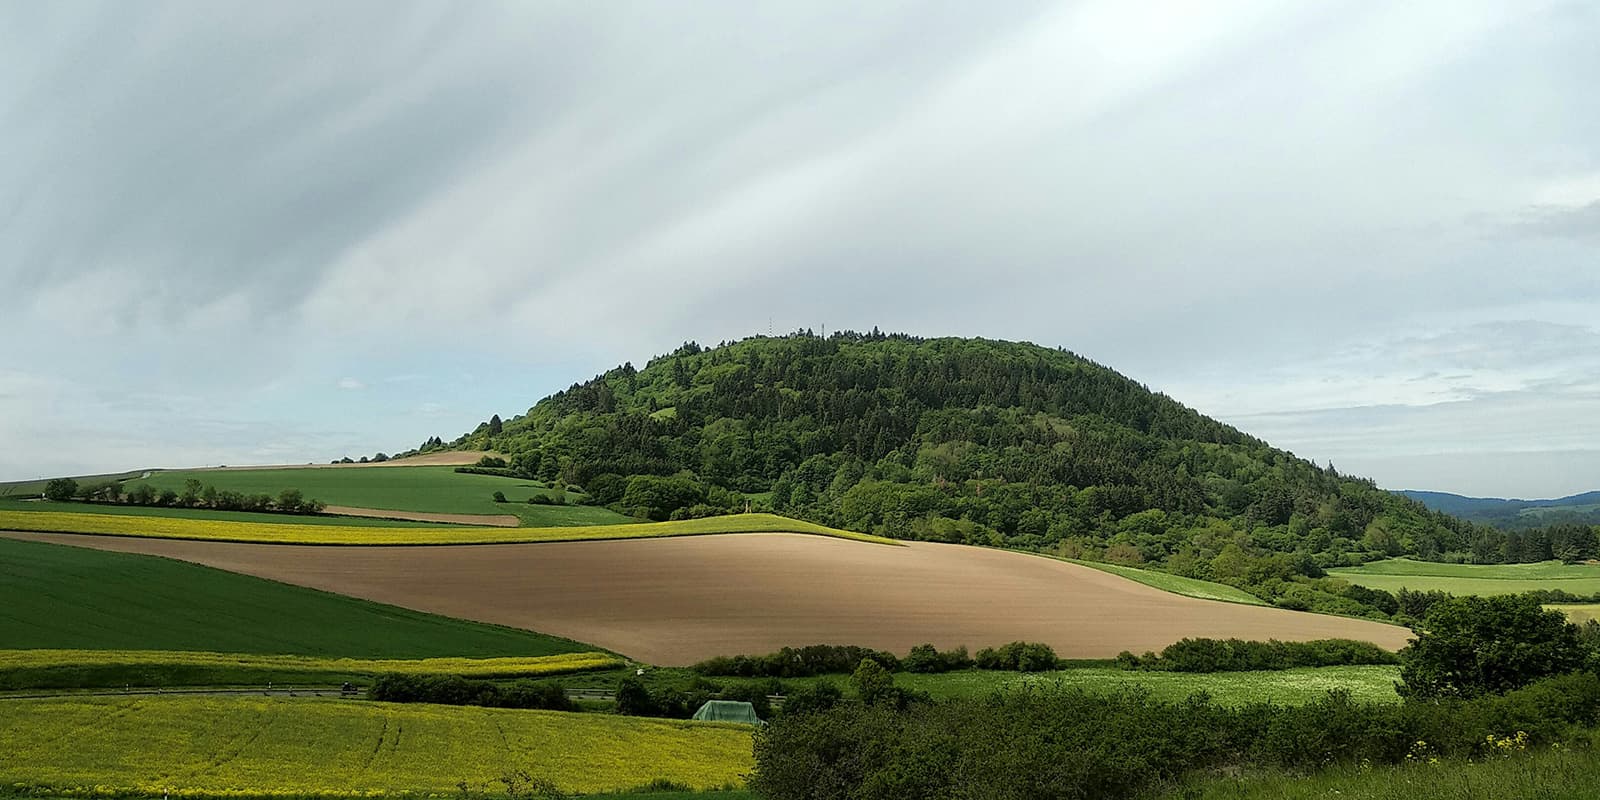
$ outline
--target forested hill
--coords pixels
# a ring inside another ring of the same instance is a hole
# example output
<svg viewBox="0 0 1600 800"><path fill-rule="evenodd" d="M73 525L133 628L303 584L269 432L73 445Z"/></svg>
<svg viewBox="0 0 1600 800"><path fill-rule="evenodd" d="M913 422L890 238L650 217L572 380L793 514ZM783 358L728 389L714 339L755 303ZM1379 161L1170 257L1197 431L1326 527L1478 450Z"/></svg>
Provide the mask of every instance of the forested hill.
<svg viewBox="0 0 1600 800"><path fill-rule="evenodd" d="M580 485L596 500L644 517L692 516L744 509L746 500L788 515L893 537L1003 545L1125 563L1155 563L1184 574L1256 585L1319 575L1321 567L1398 553L1431 557L1468 548L1471 527L1410 500L1285 453L1078 355L1030 344L971 339L925 339L874 333L757 337L709 349L690 343L638 370L628 364L545 399L520 417L492 420L447 446L492 449L511 455L515 472Z"/></svg>

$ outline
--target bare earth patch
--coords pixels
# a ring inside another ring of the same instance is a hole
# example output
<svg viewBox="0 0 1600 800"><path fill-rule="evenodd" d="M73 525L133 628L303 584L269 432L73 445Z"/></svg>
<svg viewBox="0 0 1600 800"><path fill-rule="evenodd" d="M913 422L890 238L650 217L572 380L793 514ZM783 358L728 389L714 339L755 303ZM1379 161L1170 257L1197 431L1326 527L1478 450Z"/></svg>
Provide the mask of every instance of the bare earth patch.
<svg viewBox="0 0 1600 800"><path fill-rule="evenodd" d="M823 643L859 644L903 653L918 643L976 648L1017 640L1046 641L1065 657L1094 658L1159 649L1183 637L1301 640L1342 637L1370 641L1393 650L1407 644L1408 629L1370 621L1195 599L1168 593L1098 570L1014 552L926 542L891 548L826 537L786 534L732 534L663 539L470 546L390 547L267 545L54 534L7 533L17 538L164 556L435 613L519 627L588 642L657 665L682 665L720 654L768 652L783 646Z"/></svg>
<svg viewBox="0 0 1600 800"><path fill-rule="evenodd" d="M452 523L501 527L517 527L521 524L519 518L511 514L497 515L461 514L403 511L339 506L329 506L324 507L324 513L333 515L411 521Z"/></svg>

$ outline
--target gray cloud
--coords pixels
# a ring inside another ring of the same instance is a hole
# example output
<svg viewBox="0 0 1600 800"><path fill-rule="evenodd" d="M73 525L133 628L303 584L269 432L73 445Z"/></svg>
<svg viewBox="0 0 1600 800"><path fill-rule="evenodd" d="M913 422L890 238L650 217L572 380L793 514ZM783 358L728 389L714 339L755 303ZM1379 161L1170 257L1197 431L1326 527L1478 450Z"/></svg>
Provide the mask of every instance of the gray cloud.
<svg viewBox="0 0 1600 800"><path fill-rule="evenodd" d="M99 468L213 455L239 461L266 448L298 461L396 447L524 407L541 395L628 358L638 362L689 337L710 342L774 328L871 327L1029 339L1082 352L1311 457L1500 451L1516 436L1474 423L1516 404L1533 440L1571 420L1568 446L1600 447L1563 398L1592 390L1599 275L1594 270L1600 127L1588 77L1600 72L1600 8L1586 2L1432 2L1387 6L1235 0L1203 8L1179 2L1087 0L1073 4L664 4L359 2L331 6L80 2L0 5L0 295L0 337L26 343L0 375L0 401L75 433L57 463ZM30 471L44 440L0 454L0 474ZM237 426L190 437L184 414ZM1371 408L1421 414L1396 424ZM107 427L133 438L104 448ZM367 390L337 391L353 375Z"/></svg>

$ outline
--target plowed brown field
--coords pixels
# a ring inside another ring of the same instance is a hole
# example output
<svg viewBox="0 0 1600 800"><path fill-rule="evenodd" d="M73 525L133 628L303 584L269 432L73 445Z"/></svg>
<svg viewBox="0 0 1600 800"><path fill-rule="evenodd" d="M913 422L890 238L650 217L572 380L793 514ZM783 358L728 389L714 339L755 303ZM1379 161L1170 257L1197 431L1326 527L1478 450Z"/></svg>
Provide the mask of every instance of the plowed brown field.
<svg viewBox="0 0 1600 800"><path fill-rule="evenodd" d="M1301 640L1338 637L1368 640L1394 650L1406 644L1409 630L1374 622L1181 597L1090 568L1012 552L928 542L893 548L818 536L786 534L737 534L642 540L467 546L393 547L267 545L16 532L7 536L121 551L160 555L430 612L520 627L588 642L658 665L681 665L719 654L766 652L783 646L822 643L859 644L903 653L918 643L977 648L1016 640L1047 641L1064 657L1110 657L1123 650L1157 650L1183 637Z"/></svg>

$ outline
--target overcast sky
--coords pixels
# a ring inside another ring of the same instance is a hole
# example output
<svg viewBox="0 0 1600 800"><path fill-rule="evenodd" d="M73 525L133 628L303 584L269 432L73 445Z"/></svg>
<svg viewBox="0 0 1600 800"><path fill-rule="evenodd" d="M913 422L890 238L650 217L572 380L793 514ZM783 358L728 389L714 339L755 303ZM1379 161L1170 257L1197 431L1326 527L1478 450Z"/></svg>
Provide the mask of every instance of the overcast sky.
<svg viewBox="0 0 1600 800"><path fill-rule="evenodd" d="M140 467L321 461L448 438L628 359L638 364L680 343L820 326L1023 339L1079 352L1293 452L1398 487L1538 498L1600 488L1600 2L1521 1L976 3L520 2L159 3L0 0L0 479Z"/></svg>

